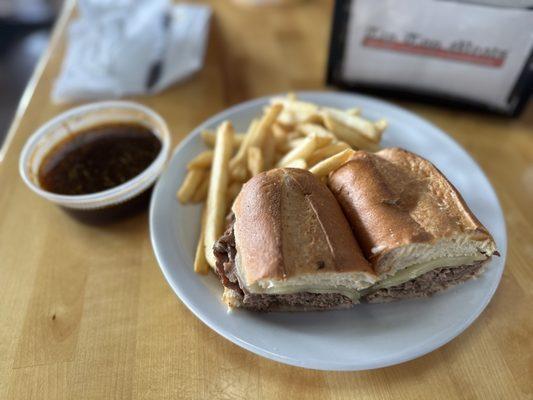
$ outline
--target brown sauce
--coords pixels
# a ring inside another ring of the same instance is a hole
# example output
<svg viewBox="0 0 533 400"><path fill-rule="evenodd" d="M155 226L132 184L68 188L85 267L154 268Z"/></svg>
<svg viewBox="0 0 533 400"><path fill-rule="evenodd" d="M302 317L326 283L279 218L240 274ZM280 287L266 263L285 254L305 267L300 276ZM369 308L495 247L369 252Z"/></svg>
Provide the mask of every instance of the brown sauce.
<svg viewBox="0 0 533 400"><path fill-rule="evenodd" d="M112 123L89 128L73 134L54 146L46 156L40 166L38 173L39 182L42 188L53 193L71 195L78 195L94 193L110 189L124 183L138 175L142 172L154 161L161 149L161 142L150 129L140 124L118 123Z"/></svg>

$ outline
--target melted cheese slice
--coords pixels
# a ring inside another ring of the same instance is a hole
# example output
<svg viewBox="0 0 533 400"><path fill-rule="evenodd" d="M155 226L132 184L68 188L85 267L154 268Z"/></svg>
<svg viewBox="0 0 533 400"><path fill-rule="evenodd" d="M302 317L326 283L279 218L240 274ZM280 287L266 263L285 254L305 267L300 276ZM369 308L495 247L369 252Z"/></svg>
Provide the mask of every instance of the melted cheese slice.
<svg viewBox="0 0 533 400"><path fill-rule="evenodd" d="M436 268L449 267L451 268L463 265L470 265L475 262L485 260L486 256L481 255L477 256L473 256L451 257L433 260L408 267L397 272L395 275L388 277L372 286L368 291L372 291L393 286L396 286L418 277Z"/></svg>
<svg viewBox="0 0 533 400"><path fill-rule="evenodd" d="M450 257L432 260L405 268L386 278L368 287L357 290L353 288L333 285L329 286L308 282L299 282L299 284L271 284L266 287L262 287L258 284L248 288L252 293L275 294L291 294L303 292L318 293L334 293L343 295L349 298L353 301L357 301L361 296L381 289L399 285L408 281L416 278L436 268L448 267L452 268L464 265L470 265L477 261L481 261L487 258L483 255L470 255L472 256ZM239 273L241 273L239 256L236 263Z"/></svg>

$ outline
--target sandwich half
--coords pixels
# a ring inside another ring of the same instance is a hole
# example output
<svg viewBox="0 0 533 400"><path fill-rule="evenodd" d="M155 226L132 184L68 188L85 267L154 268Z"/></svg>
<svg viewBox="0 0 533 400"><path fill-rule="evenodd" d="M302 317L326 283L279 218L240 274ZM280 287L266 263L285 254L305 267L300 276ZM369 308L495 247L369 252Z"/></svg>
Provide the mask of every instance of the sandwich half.
<svg viewBox="0 0 533 400"><path fill-rule="evenodd" d="M365 259L346 219L339 205L326 185L309 172L301 169L279 168L259 174L246 183L232 206L233 216L225 233L214 246L217 273L225 289L223 300L231 307L240 307L261 311L287 310L292 311L324 310L350 307L358 302L360 291L376 283L376 277L370 265Z"/></svg>
<svg viewBox="0 0 533 400"><path fill-rule="evenodd" d="M364 255L379 276L379 282L361 292L362 301L381 302L404 298L421 297L431 295L481 274L483 265L493 254L497 254L494 240L486 229L472 213L459 193L437 168L426 160L408 151L396 148L388 148L375 153L359 151L345 164L331 174L329 178L329 186L342 208L363 251Z"/></svg>

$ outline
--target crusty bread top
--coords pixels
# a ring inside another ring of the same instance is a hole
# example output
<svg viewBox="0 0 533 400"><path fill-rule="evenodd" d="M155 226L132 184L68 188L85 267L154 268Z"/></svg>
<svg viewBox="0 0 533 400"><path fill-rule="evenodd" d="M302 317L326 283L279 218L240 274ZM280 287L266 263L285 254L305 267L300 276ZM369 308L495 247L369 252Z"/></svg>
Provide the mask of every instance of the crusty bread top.
<svg viewBox="0 0 533 400"><path fill-rule="evenodd" d="M347 221L333 195L324 184L308 171L290 168L279 168L259 174L246 183L237 198L233 206L235 217L234 231L238 256L247 286L253 285L262 280L287 280L294 277L328 275L332 273L361 272L373 276L373 272L369 264L364 258Z"/></svg>
<svg viewBox="0 0 533 400"><path fill-rule="evenodd" d="M416 243L429 244L433 245L443 239L460 238L460 245L465 247L465 243L475 241L484 242L483 251L494 252L494 243L489 233L471 212L459 193L437 168L428 161L408 151L397 148L386 148L374 154L358 150L349 161L330 175L329 186L340 203L353 229L366 257L371 261L377 271L381 272L376 266L378 260L393 250ZM450 248L448 240L443 254ZM423 249L419 246L411 248L417 251ZM410 259L416 260L417 256L410 254ZM450 239L454 244L456 239Z"/></svg>

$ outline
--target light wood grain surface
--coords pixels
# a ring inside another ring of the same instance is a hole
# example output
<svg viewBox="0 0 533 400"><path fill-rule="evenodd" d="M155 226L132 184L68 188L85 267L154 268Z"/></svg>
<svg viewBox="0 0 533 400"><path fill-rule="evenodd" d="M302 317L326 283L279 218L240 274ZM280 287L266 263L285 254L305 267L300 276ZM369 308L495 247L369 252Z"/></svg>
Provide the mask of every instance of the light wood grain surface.
<svg viewBox="0 0 533 400"><path fill-rule="evenodd" d="M461 143L484 169L496 189L505 212L509 237L509 252L503 280L488 308L466 332L439 350L411 362L379 370L353 373L318 372L282 365L247 352L217 335L192 315L170 289L159 270L150 245L146 213L104 228L83 225L29 191L18 176L17 161L25 140L41 124L70 106L57 106L50 102L50 90L59 70L64 47L65 29L71 10L68 6L47 52L23 98L12 127L0 169L0 399L178 399L278 399L410 399L417 398L514 399L533 398L533 103L521 118L514 120L411 103L400 104L439 126ZM135 99L153 108L169 121L175 145L202 120L233 104L263 95L291 90L323 88L331 15L331 1L309 1L293 7L252 9L236 6L228 0L213 1L214 15L206 63L199 75L156 96Z"/></svg>

